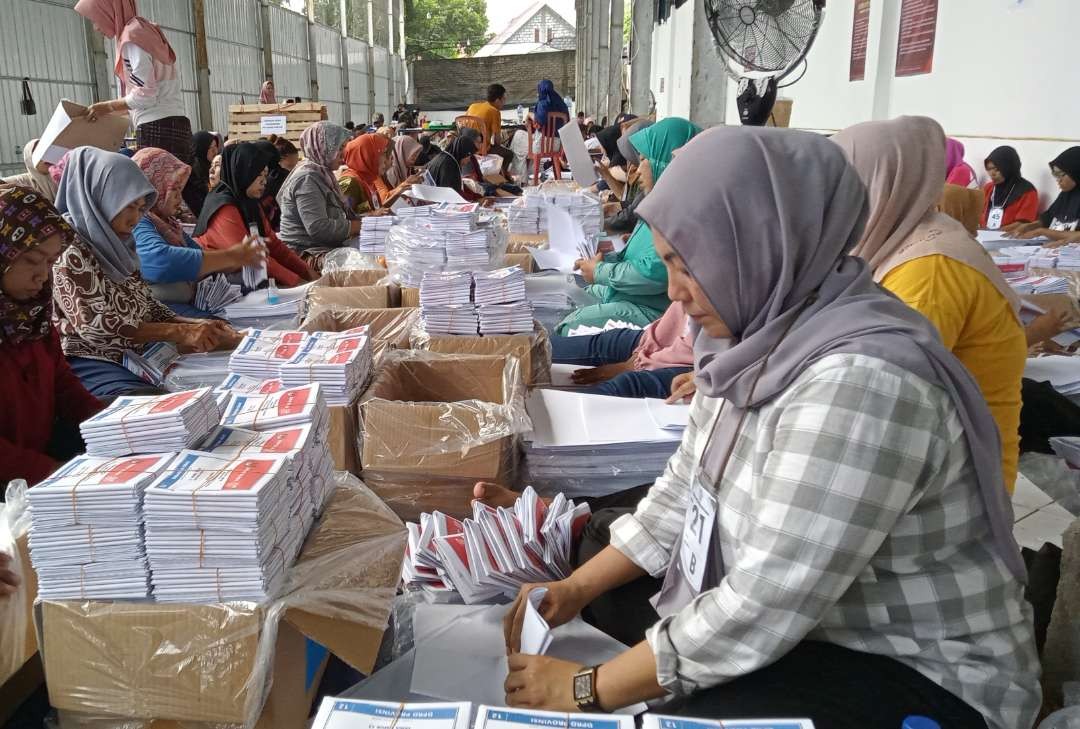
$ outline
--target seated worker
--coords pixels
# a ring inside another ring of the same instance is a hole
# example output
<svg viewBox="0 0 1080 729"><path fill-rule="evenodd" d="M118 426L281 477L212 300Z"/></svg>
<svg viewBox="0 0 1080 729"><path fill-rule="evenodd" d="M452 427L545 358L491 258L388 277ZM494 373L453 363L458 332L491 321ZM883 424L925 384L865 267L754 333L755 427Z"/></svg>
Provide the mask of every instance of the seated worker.
<svg viewBox="0 0 1080 729"><path fill-rule="evenodd" d="M570 329L583 325L603 327L608 320L620 320L643 327L661 316L670 303L667 297L667 277L664 265L656 254L649 227L639 221L624 250L615 254L598 254L595 258L576 262L582 277L589 285L587 290L599 303L586 306L572 312L558 325L556 333L565 336ZM637 132L629 138L634 150L642 155L639 167L642 185L647 192L671 162L673 153L700 132L700 128L685 119L669 117L654 125Z"/></svg>
<svg viewBox="0 0 1080 729"><path fill-rule="evenodd" d="M184 352L203 352L234 347L241 337L223 321L182 318L155 300L141 273L132 233L147 211L154 208L158 195L135 162L120 154L82 146L70 152L68 162L60 182L56 206L76 234L73 243L62 252L53 269L55 316L63 350L72 369L89 392L100 399L127 394L161 393L122 365L125 351L140 353L147 344L161 341L174 343Z"/></svg>
<svg viewBox="0 0 1080 729"><path fill-rule="evenodd" d="M480 189L479 184L473 177L469 178L473 184L469 187L465 186L461 165L471 161L477 150L477 138L475 130L463 129L461 134L451 141L445 150L438 151L433 159L428 163L427 170L436 186L455 190L467 200L477 200L483 197L482 193L478 195L473 188Z"/></svg>
<svg viewBox="0 0 1080 729"><path fill-rule="evenodd" d="M277 195L291 171L299 162L299 150L287 139L272 134L268 139L255 142L264 152L268 158L268 170L266 186L261 199L260 204L272 230L277 231L280 226L281 211L277 201Z"/></svg>
<svg viewBox="0 0 1080 729"><path fill-rule="evenodd" d="M935 324L945 346L966 366L978 384L1000 431L1004 484L1011 494L1015 483L1019 453L1018 429L1021 405L1021 380L1027 357L1027 341L1019 316L1019 299L981 245L955 220L933 210L945 180L929 171L944 168L945 134L935 120L924 117L901 117L895 120L857 124L831 137L844 150L869 191L870 217L861 240L851 253L868 261L875 280Z"/></svg>
<svg viewBox="0 0 1080 729"><path fill-rule="evenodd" d="M980 224L981 228L995 230L1011 226L1015 223L1030 223L1038 218L1039 195L1033 184L1021 176L1021 160L1015 148L1008 146L1001 146L994 149L984 161L985 169L991 180L983 187L985 201Z"/></svg>
<svg viewBox="0 0 1080 729"><path fill-rule="evenodd" d="M490 146L488 154L496 154L503 158L502 175L508 179L512 179L509 171L514 159L514 153L500 144L500 139L502 124L501 112L506 102L506 88L502 85L497 83L489 86L486 95L486 100L473 103L467 108L466 115L477 117L484 121L486 131L483 136Z"/></svg>
<svg viewBox="0 0 1080 729"><path fill-rule="evenodd" d="M1075 235L1080 227L1080 188L1076 185L1080 179L1080 146L1074 146L1064 151L1050 163L1051 171L1057 182L1060 193L1048 209L1038 216L1038 220L1028 223L1014 223L1004 228L1016 238L1025 239L1040 237L1050 238L1051 242L1047 247L1053 247L1077 241L1080 237Z"/></svg>
<svg viewBox="0 0 1080 729"><path fill-rule="evenodd" d="M668 271L672 299L681 302L694 322L698 390L679 449L636 509L598 529L614 513L595 513L585 535L600 550L564 580L523 587L504 621L508 651L507 706L560 712L609 711L652 699L676 698L663 712L707 719L801 717L828 729L898 728L911 715L927 716L952 729L1012 729L1031 726L1040 711L1041 693L1031 607L1024 599L1025 567L1012 532L1012 512L1003 487L995 425L978 388L926 319L876 286L865 262L846 255L861 237L868 210L866 189L839 149L820 135L791 130L731 126L715 128L687 145L641 208ZM634 645L610 661L573 662L518 652L527 594L546 586L539 611L552 627L616 604L616 620L599 628L634 633Z"/></svg>
<svg viewBox="0 0 1080 729"><path fill-rule="evenodd" d="M339 187L349 209L357 216L383 208L389 208L403 193L422 180L422 176L407 176L392 190L382 177L391 169L393 162L394 144L385 136L378 134L370 134L361 136L349 142L344 149L345 168L339 178ZM420 151L419 143L412 141L416 146L416 154Z"/></svg>
<svg viewBox="0 0 1080 729"><path fill-rule="evenodd" d="M177 216L182 202L182 194L192 168L165 151L155 148L144 148L135 153L133 159L157 193L157 201L135 228L134 235L142 277L150 286L155 298L180 315L195 318L211 318L212 314L196 309L193 305L197 282L206 277L219 272L236 272L245 266L259 264L265 255L261 247L249 240L222 250L205 250L186 234Z"/></svg>
<svg viewBox="0 0 1080 729"><path fill-rule="evenodd" d="M590 368L575 371L572 376L574 384L591 385L586 392L611 396L666 399L670 395L673 378L693 369L693 342L689 335L690 322L681 304L673 302L661 317L642 330L615 329L592 335L568 337L551 337L553 363L579 364Z"/></svg>
<svg viewBox="0 0 1080 729"><path fill-rule="evenodd" d="M654 124L651 120L634 120L627 125L626 129L616 141L618 156L625 168L626 181L622 188L622 195L619 202L611 208L605 207L604 230L612 234L631 233L639 221L636 211L637 206L644 200L647 191L643 185L639 174L640 156L629 140L633 134ZM601 165L601 174L615 192L618 185L612 174Z"/></svg>
<svg viewBox="0 0 1080 729"><path fill-rule="evenodd" d="M317 272L321 270L321 261L326 252L345 246L360 233L361 221L352 216L341 193L334 173L342 164L344 147L353 137L345 128L329 122L323 121L312 125L302 133L300 140L304 158L287 178L278 195L281 214L280 238L294 251L301 255Z"/></svg>
<svg viewBox="0 0 1080 729"><path fill-rule="evenodd" d="M202 247L208 250L231 250L239 243L248 246L251 242L251 225L255 226L266 247L267 275L283 288L295 287L318 278L303 260L279 239L272 229L260 203L265 190L271 151L252 142L242 142L225 148L222 157L221 180L206 200L194 232L195 238ZM242 274L238 272L229 277L234 283L242 283Z"/></svg>
<svg viewBox="0 0 1080 729"><path fill-rule="evenodd" d="M422 175L414 175L414 168L421 165L420 161L426 150L421 142L406 134L402 134L392 139L391 163L380 181L384 187L380 189L380 196L384 196L411 179L410 185L417 184L423 180Z"/></svg>
<svg viewBox="0 0 1080 729"><path fill-rule="evenodd" d="M542 79L539 83L537 89L537 102L528 116L536 126L534 133L532 153L538 153L540 149L541 139L546 129L549 112L561 113L569 116L569 111L564 100L555 88L553 82L547 79ZM554 136L554 149L561 149L561 138ZM558 122L555 126L556 133L562 126L562 122Z"/></svg>
<svg viewBox="0 0 1080 729"><path fill-rule="evenodd" d="M976 172L965 160L965 147L959 140L949 137L946 141L946 183L966 188L978 188Z"/></svg>
<svg viewBox="0 0 1080 729"><path fill-rule="evenodd" d="M71 370L61 350L59 338L52 322L52 265L73 238L72 230L49 201L33 189L12 186L0 191L0 257L6 263L0 281L0 390L4 404L0 417L0 484L22 477L33 487L57 469L61 463L84 451L78 425L97 412L104 406L86 390Z"/></svg>

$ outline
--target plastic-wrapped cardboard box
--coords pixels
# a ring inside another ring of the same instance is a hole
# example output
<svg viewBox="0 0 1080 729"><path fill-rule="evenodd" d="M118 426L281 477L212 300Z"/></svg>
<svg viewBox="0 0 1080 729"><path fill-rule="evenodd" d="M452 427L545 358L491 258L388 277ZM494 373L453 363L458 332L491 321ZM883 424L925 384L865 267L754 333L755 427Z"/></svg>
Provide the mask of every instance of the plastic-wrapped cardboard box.
<svg viewBox="0 0 1080 729"><path fill-rule="evenodd" d="M37 579L30 561L27 535L23 534L14 540L14 550L0 543L0 549L13 552L22 582L17 592L9 598L0 601L0 726L4 726L13 712L41 685L43 678L40 663L37 658L38 645L32 617L34 604L37 594Z"/></svg>
<svg viewBox="0 0 1080 729"><path fill-rule="evenodd" d="M404 308L416 308L420 306L419 288L407 287L401 287L401 306Z"/></svg>
<svg viewBox="0 0 1080 729"><path fill-rule="evenodd" d="M261 605L239 602L200 605L86 601L39 602L35 609L51 704L58 709L92 717L256 725L273 693L269 687L280 682L276 672L286 650L297 650L289 630L312 639L363 673L372 671L397 585L406 540L402 522L368 489L353 477L339 475L336 495L309 536L296 563L290 569L285 593L272 603ZM279 689L301 690L283 673Z"/></svg>
<svg viewBox="0 0 1080 729"><path fill-rule="evenodd" d="M527 253L509 253L503 256L503 266L507 267L515 265L519 266L526 273L531 273L535 272L535 263L531 254Z"/></svg>
<svg viewBox="0 0 1080 729"><path fill-rule="evenodd" d="M359 424L356 409L354 405L348 406L337 406L328 408L329 414L329 425L328 444L334 463L335 470L346 472L356 475L360 474L360 466L358 446Z"/></svg>
<svg viewBox="0 0 1080 729"><path fill-rule="evenodd" d="M531 428L524 406L524 390L519 359L513 356L446 355L409 350L387 353L371 386L360 402L363 476L368 483L452 478L511 482L518 463L517 435Z"/></svg>
<svg viewBox="0 0 1080 729"><path fill-rule="evenodd" d="M534 334L477 336L461 335L429 335L419 323L412 331L410 338L412 348L446 354L494 355L513 355L521 361L526 385L530 387L551 384L551 343L546 331L540 323L534 322Z"/></svg>
<svg viewBox="0 0 1080 729"><path fill-rule="evenodd" d="M317 311L322 308L379 309L392 307L391 289L386 286L372 285L370 286L340 287L313 287L308 291L304 308L305 312Z"/></svg>
<svg viewBox="0 0 1080 729"><path fill-rule="evenodd" d="M410 345L410 333L419 321L419 309L412 308L351 309L337 308L325 308L310 313L301 326L301 330L307 332L327 331L338 332L367 325L376 361L387 351L398 349L408 349Z"/></svg>

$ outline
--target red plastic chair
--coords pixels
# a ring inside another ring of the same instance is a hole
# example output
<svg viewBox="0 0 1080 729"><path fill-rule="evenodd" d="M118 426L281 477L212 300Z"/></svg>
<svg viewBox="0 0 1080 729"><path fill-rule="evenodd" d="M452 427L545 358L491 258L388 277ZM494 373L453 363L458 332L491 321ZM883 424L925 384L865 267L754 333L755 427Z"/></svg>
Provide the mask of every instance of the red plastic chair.
<svg viewBox="0 0 1080 729"><path fill-rule="evenodd" d="M563 167L567 166L557 129L563 125L569 123L569 115L559 112L547 112L545 125L543 129L531 119L528 124L528 156L529 164L533 170L533 185L539 184L543 160L548 159L552 161L554 167L556 179L561 180L561 172ZM534 152L534 134L538 130L540 134L539 148Z"/></svg>

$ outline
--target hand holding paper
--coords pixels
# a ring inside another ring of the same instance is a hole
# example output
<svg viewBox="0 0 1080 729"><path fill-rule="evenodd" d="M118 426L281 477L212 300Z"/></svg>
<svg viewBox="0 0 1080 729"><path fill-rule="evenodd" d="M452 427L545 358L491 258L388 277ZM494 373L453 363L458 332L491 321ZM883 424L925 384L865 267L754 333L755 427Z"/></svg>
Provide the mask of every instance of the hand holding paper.
<svg viewBox="0 0 1080 729"><path fill-rule="evenodd" d="M547 588L542 587L531 590L526 598L525 611L521 629L520 652L531 655L544 655L550 646L553 639L550 626L540 613L541 604L548 591Z"/></svg>

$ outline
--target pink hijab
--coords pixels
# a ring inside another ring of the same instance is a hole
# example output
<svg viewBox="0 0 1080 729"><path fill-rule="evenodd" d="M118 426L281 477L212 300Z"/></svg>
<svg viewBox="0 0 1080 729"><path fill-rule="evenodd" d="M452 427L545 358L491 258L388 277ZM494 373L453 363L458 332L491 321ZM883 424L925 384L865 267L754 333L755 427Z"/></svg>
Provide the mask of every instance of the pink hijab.
<svg viewBox="0 0 1080 729"><path fill-rule="evenodd" d="M265 104L276 104L276 94L273 81L267 80L262 85L260 92L260 103Z"/></svg>
<svg viewBox="0 0 1080 729"><path fill-rule="evenodd" d="M173 65L177 59L175 53L159 26L138 15L135 0L79 0L74 7L75 12L92 22L103 35L114 39L116 55L115 75L122 80L123 62L121 51L123 46L128 43L134 43L151 55L157 61L166 65Z"/></svg>
<svg viewBox="0 0 1080 729"><path fill-rule="evenodd" d="M946 183L968 188L976 179L975 172L965 160L965 147L960 141L947 136L946 141Z"/></svg>

